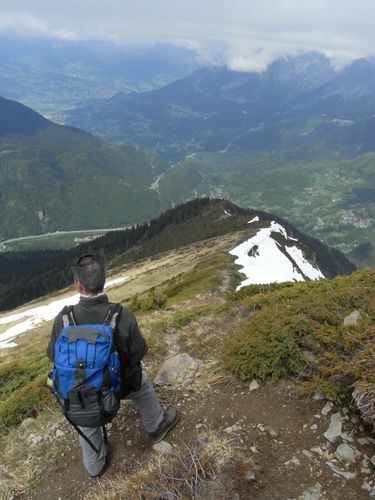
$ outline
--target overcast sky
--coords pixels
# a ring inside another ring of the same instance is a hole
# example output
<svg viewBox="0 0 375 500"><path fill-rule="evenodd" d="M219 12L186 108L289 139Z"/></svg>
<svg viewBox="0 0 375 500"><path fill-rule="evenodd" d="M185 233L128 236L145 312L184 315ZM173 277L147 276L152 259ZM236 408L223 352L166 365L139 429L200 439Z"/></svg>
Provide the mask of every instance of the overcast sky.
<svg viewBox="0 0 375 500"><path fill-rule="evenodd" d="M299 50L320 50L333 58L336 64L341 65L357 57L375 55L375 0L0 0L0 33L17 33L23 36L50 36L69 39L108 39L124 45L146 41L167 42L197 49L205 59L216 58L216 62L226 63L231 69L248 70L263 70L274 58Z"/></svg>

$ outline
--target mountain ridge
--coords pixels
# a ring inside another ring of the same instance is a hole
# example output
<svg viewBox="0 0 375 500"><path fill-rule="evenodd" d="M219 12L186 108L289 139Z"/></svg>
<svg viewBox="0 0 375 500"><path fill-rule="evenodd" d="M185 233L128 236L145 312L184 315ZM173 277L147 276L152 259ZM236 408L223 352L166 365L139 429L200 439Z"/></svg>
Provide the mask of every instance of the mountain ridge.
<svg viewBox="0 0 375 500"><path fill-rule="evenodd" d="M257 230L264 226L268 227L272 220L283 225L291 236L299 240L299 245L310 260L318 266L326 276L331 277L352 272L355 267L343 254L304 234L290 224L275 216L256 210L245 210L225 200L212 200L204 198L191 201L168 210L158 217L147 223L122 231L115 231L69 250L52 251L6 252L0 254L0 310L7 309L69 284L71 262L80 254L93 252L101 254L110 268L125 262L140 260L167 251L222 235L237 232L255 234ZM248 223L255 215L261 220L250 225ZM231 213L229 217L225 212Z"/></svg>
<svg viewBox="0 0 375 500"><path fill-rule="evenodd" d="M232 71L224 67L199 68L189 76L171 83L160 89L137 95L118 94L110 99L84 108L78 108L67 114L66 122L84 129L111 141L126 140L164 155L171 160L180 159L185 155L201 151L213 151L224 148L227 141L250 128L259 127L262 123L269 129L271 122L279 128L292 128L327 113L333 119L366 119L375 112L375 66L373 60L356 60L343 69L334 72L329 60L320 54L310 53L277 60L262 73L244 73ZM217 147L208 140L215 131Z"/></svg>

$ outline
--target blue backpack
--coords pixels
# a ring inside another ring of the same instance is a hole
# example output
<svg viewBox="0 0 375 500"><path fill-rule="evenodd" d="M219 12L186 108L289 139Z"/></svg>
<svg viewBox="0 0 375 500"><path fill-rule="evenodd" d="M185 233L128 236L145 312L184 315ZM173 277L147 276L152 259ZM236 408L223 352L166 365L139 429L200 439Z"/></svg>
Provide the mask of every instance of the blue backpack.
<svg viewBox="0 0 375 500"><path fill-rule="evenodd" d="M93 445L80 430L77 426L88 427L102 427L106 441L105 424L111 421L117 413L120 404L119 397L123 389L120 373L120 361L114 339L117 321L122 309L121 304L111 304L103 324L91 324L77 325L74 318L72 306L65 307L62 312L63 327L56 341L54 355L54 366L52 374L53 390L59 404L65 416L92 448L97 451Z"/></svg>

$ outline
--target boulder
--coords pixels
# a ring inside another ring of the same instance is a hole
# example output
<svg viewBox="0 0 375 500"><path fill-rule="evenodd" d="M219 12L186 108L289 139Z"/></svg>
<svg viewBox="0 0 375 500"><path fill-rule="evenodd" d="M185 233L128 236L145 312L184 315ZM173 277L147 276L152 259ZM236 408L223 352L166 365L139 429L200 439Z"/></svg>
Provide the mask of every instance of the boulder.
<svg viewBox="0 0 375 500"><path fill-rule="evenodd" d="M327 416L330 411L332 410L333 406L332 402L328 401L322 409L321 412L324 416Z"/></svg>
<svg viewBox="0 0 375 500"><path fill-rule="evenodd" d="M242 427L238 425L234 424L236 425L234 425L230 427L225 428L224 431L225 432L230 434L238 432L242 430Z"/></svg>
<svg viewBox="0 0 375 500"><path fill-rule="evenodd" d="M355 478L357 474L358 473L354 472L345 471L336 466L335 464L331 462L327 462L327 465L331 468L334 473L348 480L351 479Z"/></svg>
<svg viewBox="0 0 375 500"><path fill-rule="evenodd" d="M203 363L202 361L191 357L186 353L182 353L170 358L165 361L154 379L154 383L159 386L170 385L185 385L191 382L192 378L198 375Z"/></svg>
<svg viewBox="0 0 375 500"><path fill-rule="evenodd" d="M172 453L173 449L171 445L166 441L160 441L160 442L153 445L153 450L163 455L169 455Z"/></svg>
<svg viewBox="0 0 375 500"><path fill-rule="evenodd" d="M342 462L349 464L354 463L360 455L359 451L346 443L343 443L338 446L334 454L336 458L337 459Z"/></svg>
<svg viewBox="0 0 375 500"><path fill-rule="evenodd" d="M249 386L249 391L253 391L256 390L260 388L260 386L259 382L255 379L253 379Z"/></svg>
<svg viewBox="0 0 375 500"><path fill-rule="evenodd" d="M358 323L362 318L361 313L358 311L356 310L344 318L344 326L354 326L358 324Z"/></svg>
<svg viewBox="0 0 375 500"><path fill-rule="evenodd" d="M320 483L316 483L316 485L309 488L305 490L299 498L299 499L304 500L319 500L323 497L322 490L322 486Z"/></svg>
<svg viewBox="0 0 375 500"><path fill-rule="evenodd" d="M331 416L331 419L329 427L325 433L324 432L324 436L329 442L334 443L341 435L342 430L343 418L339 413L336 413Z"/></svg>

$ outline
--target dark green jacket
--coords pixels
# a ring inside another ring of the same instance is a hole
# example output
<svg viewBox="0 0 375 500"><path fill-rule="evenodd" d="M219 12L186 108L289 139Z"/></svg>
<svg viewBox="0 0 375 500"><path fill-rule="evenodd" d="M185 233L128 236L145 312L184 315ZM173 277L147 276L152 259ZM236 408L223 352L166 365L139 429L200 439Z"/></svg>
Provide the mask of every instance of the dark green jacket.
<svg viewBox="0 0 375 500"><path fill-rule="evenodd" d="M136 390L140 389L142 374L141 362L147 351L147 344L140 331L134 314L129 309L123 308L119 318L115 338L121 362L122 374L122 380L127 393L131 390ZM81 297L79 303L73 307L73 314L77 324L101 324L103 323L109 308L109 301L107 295L102 294L92 297ZM53 362L55 343L63 327L61 311L55 319L52 330L49 344L47 350L47 355Z"/></svg>

